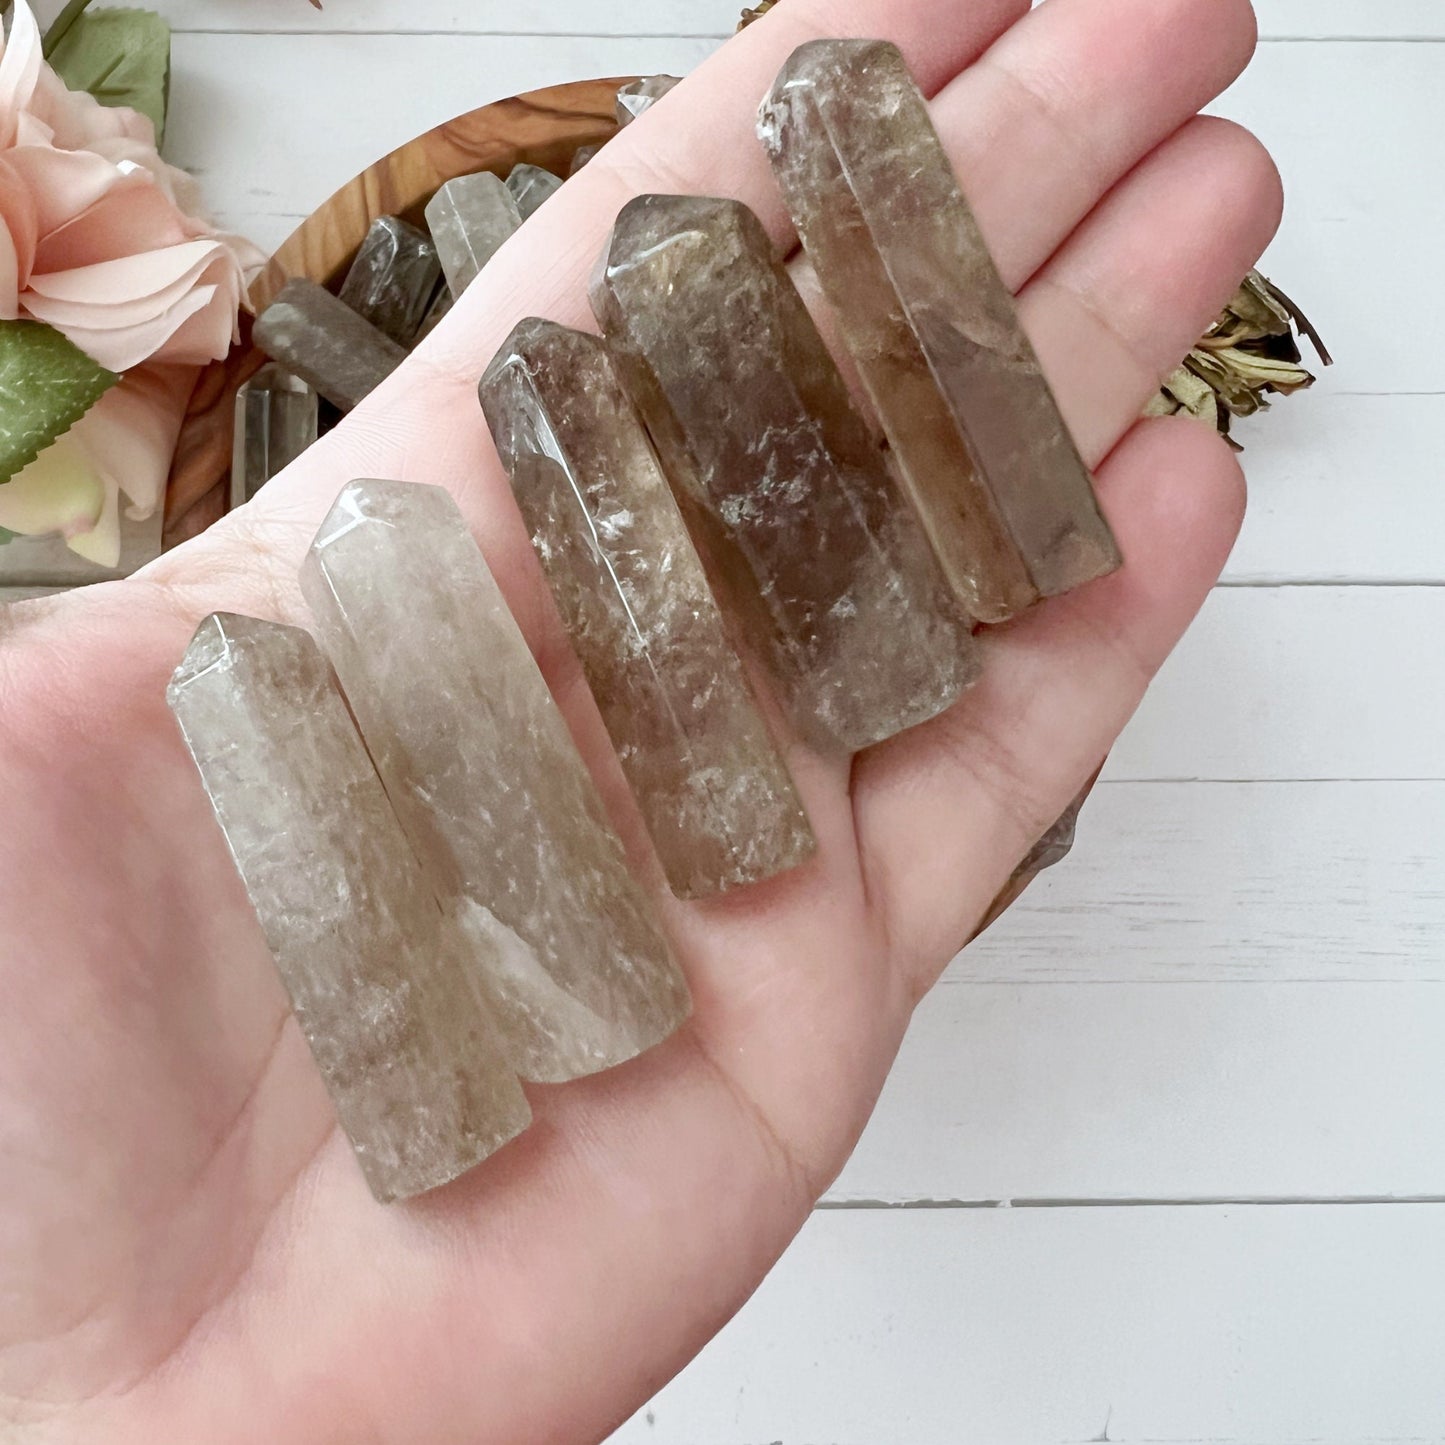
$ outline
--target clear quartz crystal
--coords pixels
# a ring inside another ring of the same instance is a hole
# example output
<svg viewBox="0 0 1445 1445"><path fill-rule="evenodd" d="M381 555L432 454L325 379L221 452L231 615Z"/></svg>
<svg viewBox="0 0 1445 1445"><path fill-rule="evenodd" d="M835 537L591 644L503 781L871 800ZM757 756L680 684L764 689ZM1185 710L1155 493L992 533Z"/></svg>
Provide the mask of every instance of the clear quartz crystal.
<svg viewBox="0 0 1445 1445"><path fill-rule="evenodd" d="M415 1195L455 1178L525 1129L531 1114L487 1005L470 945L454 922L445 918L395 817L325 659L308 634L298 629L236 616L214 615L202 623L167 693L318 1065L371 1188L382 1202Z"/></svg>
<svg viewBox="0 0 1445 1445"><path fill-rule="evenodd" d="M319 406L317 393L305 382L273 363L264 366L238 390L236 398L232 469L230 483L230 506L233 510L250 500L258 490L318 440Z"/></svg>
<svg viewBox="0 0 1445 1445"><path fill-rule="evenodd" d="M575 152L569 167L569 178L577 174L594 159L603 147L604 141L579 147Z"/></svg>
<svg viewBox="0 0 1445 1445"><path fill-rule="evenodd" d="M824 40L805 44L786 64L762 110L759 130L804 245L893 449L901 475L951 583L972 613L983 621L1003 621L1040 598L1056 595L1118 568L1120 555L1095 499L1089 471L1078 453L929 115L927 105L896 46L875 40Z"/></svg>
<svg viewBox="0 0 1445 1445"><path fill-rule="evenodd" d="M499 352L480 385L483 408L556 600L675 893L694 898L771 876L803 862L816 846L791 778L756 707L699 560L645 431L601 340L548 321L522 322Z"/></svg>
<svg viewBox="0 0 1445 1445"><path fill-rule="evenodd" d="M427 339L454 306L455 300L448 286L444 285L439 292L423 320L412 345L417 346Z"/></svg>
<svg viewBox="0 0 1445 1445"><path fill-rule="evenodd" d="M426 208L426 217L453 299L459 298L499 248L523 223L516 199L501 178L489 171L451 180L440 188Z"/></svg>
<svg viewBox="0 0 1445 1445"><path fill-rule="evenodd" d="M291 279L258 319L252 336L260 350L311 385L321 396L343 411L350 411L386 379L406 358L406 351L320 285L305 279Z"/></svg>
<svg viewBox="0 0 1445 1445"><path fill-rule="evenodd" d="M832 359L757 217L738 201L645 195L623 208L593 288L593 308L617 353L630 391L643 414L698 546L733 609L767 657L796 726L805 733L856 751L932 717L952 704L977 674L971 624L951 594L911 506L898 490Z"/></svg>
<svg viewBox="0 0 1445 1445"><path fill-rule="evenodd" d="M620 126L625 127L665 96L681 82L681 78L665 74L658 74L628 83L619 89L617 96L617 118Z"/></svg>
<svg viewBox="0 0 1445 1445"><path fill-rule="evenodd" d="M387 481L349 484L325 521L302 570L302 588L397 813L439 895L467 924L489 934L499 945L486 965L486 981L514 1068L528 1079L553 1083L604 1069L634 1056L674 1031L690 1011L688 991L646 898L628 871L626 857L563 719L453 499L441 488Z"/></svg>
<svg viewBox="0 0 1445 1445"><path fill-rule="evenodd" d="M562 179L542 168L528 163L522 163L514 167L507 177L505 184L516 201L523 222L537 211L541 205L560 189L563 183Z"/></svg>
<svg viewBox="0 0 1445 1445"><path fill-rule="evenodd" d="M339 292L340 299L398 344L409 348L441 282L441 270L436 249L428 235L394 216L382 216L373 223Z"/></svg>

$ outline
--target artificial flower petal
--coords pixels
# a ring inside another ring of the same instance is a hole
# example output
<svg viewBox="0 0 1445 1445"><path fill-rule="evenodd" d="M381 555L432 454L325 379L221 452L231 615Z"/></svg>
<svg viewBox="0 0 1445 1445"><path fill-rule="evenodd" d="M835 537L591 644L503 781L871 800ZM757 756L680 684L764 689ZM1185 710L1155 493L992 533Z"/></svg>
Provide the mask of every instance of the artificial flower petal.
<svg viewBox="0 0 1445 1445"><path fill-rule="evenodd" d="M100 515L93 527L83 533L67 536L67 546L75 554L104 568L115 568L119 565L121 547L119 506L117 493L112 490L103 492L103 502Z"/></svg>
<svg viewBox="0 0 1445 1445"><path fill-rule="evenodd" d="M184 324L213 304L218 294L215 287L205 286L185 291L179 300L148 317L120 329L94 329L65 318L63 304L52 305L32 295L27 309L32 317L52 325L80 348L109 370L122 374L147 360L188 363L201 366L218 352L224 357L229 345L229 336L218 346L212 344L217 330L213 323L204 327L199 342L194 332L183 333ZM228 329L233 314L229 306L218 308Z"/></svg>
<svg viewBox="0 0 1445 1445"><path fill-rule="evenodd" d="M124 254L85 266L33 277L31 293L56 303L104 312L107 320L113 316L137 318L152 312L155 306L171 305L193 284L221 250L218 243L202 239L133 254Z"/></svg>
<svg viewBox="0 0 1445 1445"><path fill-rule="evenodd" d="M129 373L120 384L108 391L66 437L86 452L107 493L125 493L125 516L138 522L152 515L163 500L177 438L197 378L194 367L148 364Z"/></svg>
<svg viewBox="0 0 1445 1445"><path fill-rule="evenodd" d="M28 284L33 266L38 236L38 215L33 193L13 168L8 157L0 154L0 224L8 237L7 256L13 258L13 276L8 261L4 276L0 281L0 318L15 319L19 316L19 292Z"/></svg>
<svg viewBox="0 0 1445 1445"><path fill-rule="evenodd" d="M17 145L4 154L20 180L30 190L36 205L38 231L43 238L89 212L117 189L139 188L147 185L147 172L120 173L111 161L90 151L65 151L39 145ZM111 255L125 254L119 247ZM162 207L167 199L161 194Z"/></svg>
<svg viewBox="0 0 1445 1445"><path fill-rule="evenodd" d="M69 538L92 530L103 513L107 492L88 451L68 436L50 446L9 481L0 485L0 527L24 535L45 535L57 532Z"/></svg>
<svg viewBox="0 0 1445 1445"><path fill-rule="evenodd" d="M42 43L39 28L34 16L25 0L15 0L10 32L0 59L0 146L8 147L14 144L20 118L30 106L43 65Z"/></svg>
<svg viewBox="0 0 1445 1445"><path fill-rule="evenodd" d="M155 130L150 119L130 107L102 105L86 92L70 90L50 66L42 66L36 77L31 96L30 111L51 129L54 145L64 149L95 148L97 142L103 140L123 140L142 146L154 153L156 148Z"/></svg>
<svg viewBox="0 0 1445 1445"><path fill-rule="evenodd" d="M205 235L205 229L188 220L142 173L127 186L115 186L92 205L51 229L37 249L36 264L40 272L52 274L103 263L113 257L184 244Z"/></svg>

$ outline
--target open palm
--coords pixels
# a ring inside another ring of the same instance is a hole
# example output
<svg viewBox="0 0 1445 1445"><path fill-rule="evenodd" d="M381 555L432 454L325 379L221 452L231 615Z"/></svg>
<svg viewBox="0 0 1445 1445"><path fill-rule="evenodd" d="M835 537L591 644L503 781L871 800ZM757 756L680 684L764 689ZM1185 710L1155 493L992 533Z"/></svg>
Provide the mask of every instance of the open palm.
<svg viewBox="0 0 1445 1445"><path fill-rule="evenodd" d="M599 1440L689 1358L753 1290L844 1161L872 1106L916 1002L971 931L1022 855L1094 770L1221 569L1242 513L1241 477L1223 443L1189 421L1133 425L1144 401L1255 260L1278 222L1278 179L1258 143L1231 125L1194 116L1245 64L1255 35L1247 0L990 0L789 0L708 63L532 219L417 356L342 426L241 512L131 580L0 615L0 1439L45 1443L371 1442L388 1445ZM1122 572L986 636L984 682L948 715L847 763L792 746L791 761L821 843L819 857L798 872L714 903L663 906L696 996L696 1018L664 1047L605 1076L532 1093L537 1122L521 1139L458 1183L405 1207L377 1207L350 1156L164 701L164 685L201 615L218 608L304 620L294 578L301 555L338 489L356 475L441 483L456 493L649 879L656 872L481 422L474 383L495 348L523 314L585 325L585 276L621 203L645 190L729 194L751 203L786 248L788 227L751 130L754 106L791 48L816 34L884 36L899 43L919 79L1085 454L1128 562Z"/></svg>

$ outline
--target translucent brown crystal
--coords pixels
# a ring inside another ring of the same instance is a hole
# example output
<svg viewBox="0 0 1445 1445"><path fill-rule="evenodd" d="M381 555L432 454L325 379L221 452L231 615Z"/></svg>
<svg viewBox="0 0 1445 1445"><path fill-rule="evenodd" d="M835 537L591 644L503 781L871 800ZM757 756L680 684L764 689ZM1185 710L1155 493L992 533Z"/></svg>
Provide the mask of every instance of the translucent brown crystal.
<svg viewBox="0 0 1445 1445"><path fill-rule="evenodd" d="M454 306L455 300L448 286L444 285L437 295L422 322L413 341L413 347L418 346L427 339Z"/></svg>
<svg viewBox="0 0 1445 1445"><path fill-rule="evenodd" d="M689 1013L689 993L645 897L629 873L623 849L534 660L452 498L439 487L364 480L347 486L319 533L302 572L303 591L398 816L443 903L496 946L483 952L484 977L513 1067L526 1078L555 1083L617 1064L667 1037Z"/></svg>
<svg viewBox="0 0 1445 1445"><path fill-rule="evenodd" d="M561 188L562 179L547 170L529 163L521 163L512 168L506 179L506 187L516 201L521 218L524 222Z"/></svg>
<svg viewBox="0 0 1445 1445"><path fill-rule="evenodd" d="M593 160L603 147L604 142L581 146L575 151L571 160L568 173L569 177L574 176Z"/></svg>
<svg viewBox="0 0 1445 1445"><path fill-rule="evenodd" d="M732 200L647 195L628 204L619 218L593 289L593 305L651 432L700 551L727 599L765 651L792 719L806 733L858 750L923 721L949 707L976 675L976 652L967 618L948 588L912 509L897 487L800 297L751 211Z"/></svg>
<svg viewBox="0 0 1445 1445"><path fill-rule="evenodd" d="M481 403L554 595L675 893L689 898L752 882L793 867L811 855L816 844L787 770L754 703L696 553L646 433L601 340L550 322L531 319L520 324L492 363L481 384Z"/></svg>
<svg viewBox="0 0 1445 1445"><path fill-rule="evenodd" d="M387 799L325 660L308 634L295 628L230 615L214 615L202 623L167 693L325 1081L372 1190L383 1202L424 1192L464 1172L527 1127L530 1113L481 990L479 973L460 934L444 918Z"/></svg>
<svg viewBox="0 0 1445 1445"><path fill-rule="evenodd" d="M656 74L630 82L619 89L617 95L616 110L619 126L625 127L644 113L681 83L681 78L666 74Z"/></svg>
<svg viewBox="0 0 1445 1445"><path fill-rule="evenodd" d="M373 223L340 289L340 299L399 345L410 347L441 283L441 269L435 246L426 234L394 216L382 216Z"/></svg>
<svg viewBox="0 0 1445 1445"><path fill-rule="evenodd" d="M325 399L345 412L354 408L406 359L406 351L320 285L305 279L292 279L255 322L254 339L259 349L309 384Z"/></svg>
<svg viewBox="0 0 1445 1445"><path fill-rule="evenodd" d="M1002 621L1040 598L1061 593L1118 568L1121 558L1094 496L1090 475L1075 446L928 113L927 105L895 46L875 40L822 40L803 45L784 67L762 109L759 131L819 282L888 437L901 475L951 583L976 618Z"/></svg>
<svg viewBox="0 0 1445 1445"><path fill-rule="evenodd" d="M458 299L500 247L521 225L523 219L515 197L501 178L487 171L454 179L442 185L426 208L426 217L452 297Z"/></svg>
<svg viewBox="0 0 1445 1445"><path fill-rule="evenodd" d="M264 366L237 391L234 416L232 467L230 481L230 505L233 510L250 500L263 485L292 462L317 440L319 428L319 405L315 389L272 362Z"/></svg>

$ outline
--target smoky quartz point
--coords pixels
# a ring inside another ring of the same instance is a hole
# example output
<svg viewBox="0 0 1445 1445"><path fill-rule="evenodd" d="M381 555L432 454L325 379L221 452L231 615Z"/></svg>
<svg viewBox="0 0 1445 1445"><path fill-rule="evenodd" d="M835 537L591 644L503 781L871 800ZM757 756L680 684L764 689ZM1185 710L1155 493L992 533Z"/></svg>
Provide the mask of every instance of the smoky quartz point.
<svg viewBox="0 0 1445 1445"><path fill-rule="evenodd" d="M494 359L481 384L481 403L555 598L675 893L697 898L771 876L802 863L816 847L793 783L756 706L666 479L603 341L535 318L521 323Z"/></svg>
<svg viewBox="0 0 1445 1445"><path fill-rule="evenodd" d="M415 1195L456 1178L526 1128L531 1114L480 987L480 975L460 934L446 921L403 834L325 660L308 634L295 628L229 615L213 615L201 624L167 694L321 1071L372 1191L383 1202Z"/></svg>
<svg viewBox="0 0 1445 1445"><path fill-rule="evenodd" d="M454 501L441 487L363 480L348 485L325 521L302 570L302 588L390 798L443 904L498 946L481 951L488 990L512 1065L524 1078L553 1083L604 1069L636 1055L674 1031L690 1011L689 993L559 711Z"/></svg>
<svg viewBox="0 0 1445 1445"><path fill-rule="evenodd" d="M254 341L263 352L311 385L320 395L343 411L351 411L406 359L407 351L324 288L310 280L292 279L259 317L254 328Z"/></svg>
<svg viewBox="0 0 1445 1445"><path fill-rule="evenodd" d="M574 153L568 171L569 178L576 175L592 161L603 148L605 141L578 147Z"/></svg>
<svg viewBox="0 0 1445 1445"><path fill-rule="evenodd" d="M618 90L616 107L619 126L625 127L644 113L681 83L681 78L665 74L658 74L627 83Z"/></svg>
<svg viewBox="0 0 1445 1445"><path fill-rule="evenodd" d="M382 216L373 223L339 292L340 299L399 345L410 347L441 282L441 268L435 246L425 233L393 216Z"/></svg>
<svg viewBox="0 0 1445 1445"><path fill-rule="evenodd" d="M559 190L563 183L562 179L547 170L529 163L521 163L512 168L506 179L506 187L516 201L523 222L539 209L541 205Z"/></svg>
<svg viewBox="0 0 1445 1445"><path fill-rule="evenodd" d="M453 298L458 300L491 258L523 222L517 201L502 179L489 171L453 179L441 187L426 208L426 218Z"/></svg>
<svg viewBox="0 0 1445 1445"><path fill-rule="evenodd" d="M758 129L807 252L891 444L902 478L952 585L976 618L993 623L1114 570L1121 564L1115 541L1098 508L1089 472L1077 450L929 116L927 105L896 46L876 40L825 40L806 43L789 59L762 108Z"/></svg>
<svg viewBox="0 0 1445 1445"><path fill-rule="evenodd" d="M263 485L292 462L317 440L319 428L319 404L315 389L272 362L264 366L238 390L235 405L232 467L230 483L230 505L233 510L250 500Z"/></svg>
<svg viewBox="0 0 1445 1445"><path fill-rule="evenodd" d="M442 286L422 322L414 339L413 346L418 346L429 337L454 306L455 300L448 286Z"/></svg>
<svg viewBox="0 0 1445 1445"><path fill-rule="evenodd" d="M911 506L899 491L797 291L778 262L758 218L738 201L645 195L623 208L593 288L593 306L656 444L700 552L735 613L766 653L791 716L804 733L859 750L933 717L951 705L976 676L977 657L969 620L948 587Z"/></svg>

